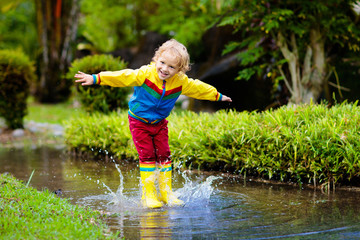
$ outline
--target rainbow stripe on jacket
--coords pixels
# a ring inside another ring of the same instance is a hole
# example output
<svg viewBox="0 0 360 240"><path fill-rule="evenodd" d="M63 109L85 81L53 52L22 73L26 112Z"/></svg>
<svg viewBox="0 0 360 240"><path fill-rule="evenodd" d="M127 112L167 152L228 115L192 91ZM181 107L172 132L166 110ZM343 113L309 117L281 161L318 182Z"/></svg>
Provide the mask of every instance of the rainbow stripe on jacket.
<svg viewBox="0 0 360 240"><path fill-rule="evenodd" d="M185 74L179 73L166 80L160 80L156 71L155 62L137 69L126 69L118 71L113 71L101 72L96 76L96 80L99 79L99 84L115 87L123 87L134 86L134 93L129 102L129 115L143 122L153 124L158 122L168 117L175 104L176 101L181 94L200 100L221 101L222 95L212 86L199 80L190 78Z"/></svg>

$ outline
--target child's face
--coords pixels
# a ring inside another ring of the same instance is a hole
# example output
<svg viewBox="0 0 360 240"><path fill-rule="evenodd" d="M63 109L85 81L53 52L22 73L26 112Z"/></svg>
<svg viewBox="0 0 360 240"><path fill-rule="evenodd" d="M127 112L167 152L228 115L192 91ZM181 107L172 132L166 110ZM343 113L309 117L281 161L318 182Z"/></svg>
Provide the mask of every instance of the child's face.
<svg viewBox="0 0 360 240"><path fill-rule="evenodd" d="M156 70L158 75L161 80L165 80L170 78L172 77L179 72L179 65L177 57L172 55L167 51L165 51L160 55L156 61Z"/></svg>

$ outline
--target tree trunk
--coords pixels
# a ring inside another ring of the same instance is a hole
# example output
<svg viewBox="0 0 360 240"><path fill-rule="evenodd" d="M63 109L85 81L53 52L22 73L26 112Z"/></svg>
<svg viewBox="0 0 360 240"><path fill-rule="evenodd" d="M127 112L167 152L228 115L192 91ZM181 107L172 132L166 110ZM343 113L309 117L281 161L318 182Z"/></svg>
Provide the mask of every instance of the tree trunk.
<svg viewBox="0 0 360 240"><path fill-rule="evenodd" d="M307 47L302 65L299 58L295 35L291 33L289 41L291 47L290 49L285 38L280 31L278 34L276 41L278 46L287 62L288 71L291 77L291 81L288 80L281 67L279 69L291 94L290 103L296 104L305 103L309 103L312 101L316 102L319 98L326 82L326 65L324 43L320 30L316 29L312 29L310 32L310 43Z"/></svg>
<svg viewBox="0 0 360 240"><path fill-rule="evenodd" d="M283 74L284 80L287 84L286 84L291 94L290 102L297 104L301 102L302 100L302 96L299 78L299 62L296 44L295 37L293 33L291 37L292 52L289 48L285 38L284 37L280 31L277 36L277 44L279 47L285 59L287 60L288 70L290 74L291 80L291 85L290 83L285 76L285 74Z"/></svg>
<svg viewBox="0 0 360 240"><path fill-rule="evenodd" d="M56 0L52 1L42 0L35 0L37 16L38 32L38 36L40 44L41 55L39 67L40 80L36 92L36 97L40 102L51 103L63 101L67 99L71 93L70 89L71 83L67 82L63 76L71 62L72 58L73 48L76 35L78 20L78 0Z"/></svg>
<svg viewBox="0 0 360 240"><path fill-rule="evenodd" d="M323 92L326 79L326 65L324 44L324 40L319 29L312 29L310 32L310 43L313 54L312 61L312 71L309 84L305 85L307 87L304 93L303 101L308 104L313 98L313 101L317 101L320 97L321 93Z"/></svg>

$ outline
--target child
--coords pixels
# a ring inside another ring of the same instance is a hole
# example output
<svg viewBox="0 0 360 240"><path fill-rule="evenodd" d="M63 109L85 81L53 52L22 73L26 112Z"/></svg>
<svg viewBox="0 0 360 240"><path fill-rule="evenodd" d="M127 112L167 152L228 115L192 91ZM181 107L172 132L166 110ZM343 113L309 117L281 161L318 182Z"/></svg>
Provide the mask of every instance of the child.
<svg viewBox="0 0 360 240"><path fill-rule="evenodd" d="M130 69L126 69L112 72L106 71L91 75L80 72L75 74L76 82L86 85L98 84L119 87L134 86L134 93L129 102L129 125L133 140L139 156L140 174L142 185L142 203L144 207L153 208L157 208L162 207L164 203L171 206L184 205L183 201L177 198L172 191L171 174L172 176L172 165L168 140L168 135L167 118L173 108L178 97L182 94L194 98L203 100L232 102L231 98L221 94L212 86L198 80L194 80L187 77L186 73L190 67L189 55L185 46L173 39L171 39L163 44L155 53L153 60L150 64L134 70ZM157 167L160 171L158 179L159 183L159 194L157 194L155 184L156 176L155 171Z"/></svg>

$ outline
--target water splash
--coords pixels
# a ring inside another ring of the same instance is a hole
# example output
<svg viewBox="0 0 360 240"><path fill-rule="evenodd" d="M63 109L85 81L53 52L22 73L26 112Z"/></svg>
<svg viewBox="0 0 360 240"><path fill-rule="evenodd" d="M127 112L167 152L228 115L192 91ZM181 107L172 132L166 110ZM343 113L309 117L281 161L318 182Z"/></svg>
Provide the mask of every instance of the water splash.
<svg viewBox="0 0 360 240"><path fill-rule="evenodd" d="M186 174L184 171L181 175L185 179L185 183L184 186L176 191L175 194L181 198L187 205L196 204L203 204L204 202L208 202L215 189L212 185L213 182L218 179L219 179L223 178L219 176L210 176L206 178L205 182L200 183L196 181L192 181Z"/></svg>
<svg viewBox="0 0 360 240"><path fill-rule="evenodd" d="M108 203L110 204L114 204L114 205L122 207L134 203L134 201L133 201L124 194L124 178L119 166L120 165L115 163L115 166L119 174L119 184L118 188L115 193L108 187L103 183L103 184L109 191L112 197L112 200Z"/></svg>
<svg viewBox="0 0 360 240"><path fill-rule="evenodd" d="M187 176L186 172L182 172L181 175L185 182L182 188L177 189L174 193L179 198L184 201L186 205L200 204L204 204L204 202L208 202L215 189L212 185L214 181L223 178L218 176L211 176L207 177L205 181L201 182L198 180L192 180ZM134 205L134 204L138 205L139 201L140 194L140 187L137 195L135 196L126 196L124 192L124 178L121 170L118 164L114 164L116 168L119 173L119 186L116 192L114 192L108 187L103 183L104 187L106 187L113 199L108 204L113 204L117 206L125 206Z"/></svg>
<svg viewBox="0 0 360 240"><path fill-rule="evenodd" d="M190 177L187 171L180 171L180 168L173 168L179 170L173 176L174 183L180 180L176 176L185 180L185 182L182 187L178 188L174 193L177 197L185 202L185 206L206 206L209 201L211 196L216 188L213 184L215 180L222 179L222 177L216 176L210 176L205 179L202 177L196 178ZM111 205L116 208L116 212L120 211L125 208L128 210L139 210L139 207L142 208L140 203L141 193L141 185L139 185L133 189L125 189L124 176L119 164L113 163L119 175L119 184L116 191L100 180L94 180L93 182L105 189L104 195L97 196L96 200L100 200L104 201L105 205ZM82 200L89 200L94 199L95 196L87 197ZM139 174L136 170L135 172L129 172L129 174ZM90 176L85 178L91 180ZM74 177L81 174L77 173Z"/></svg>

